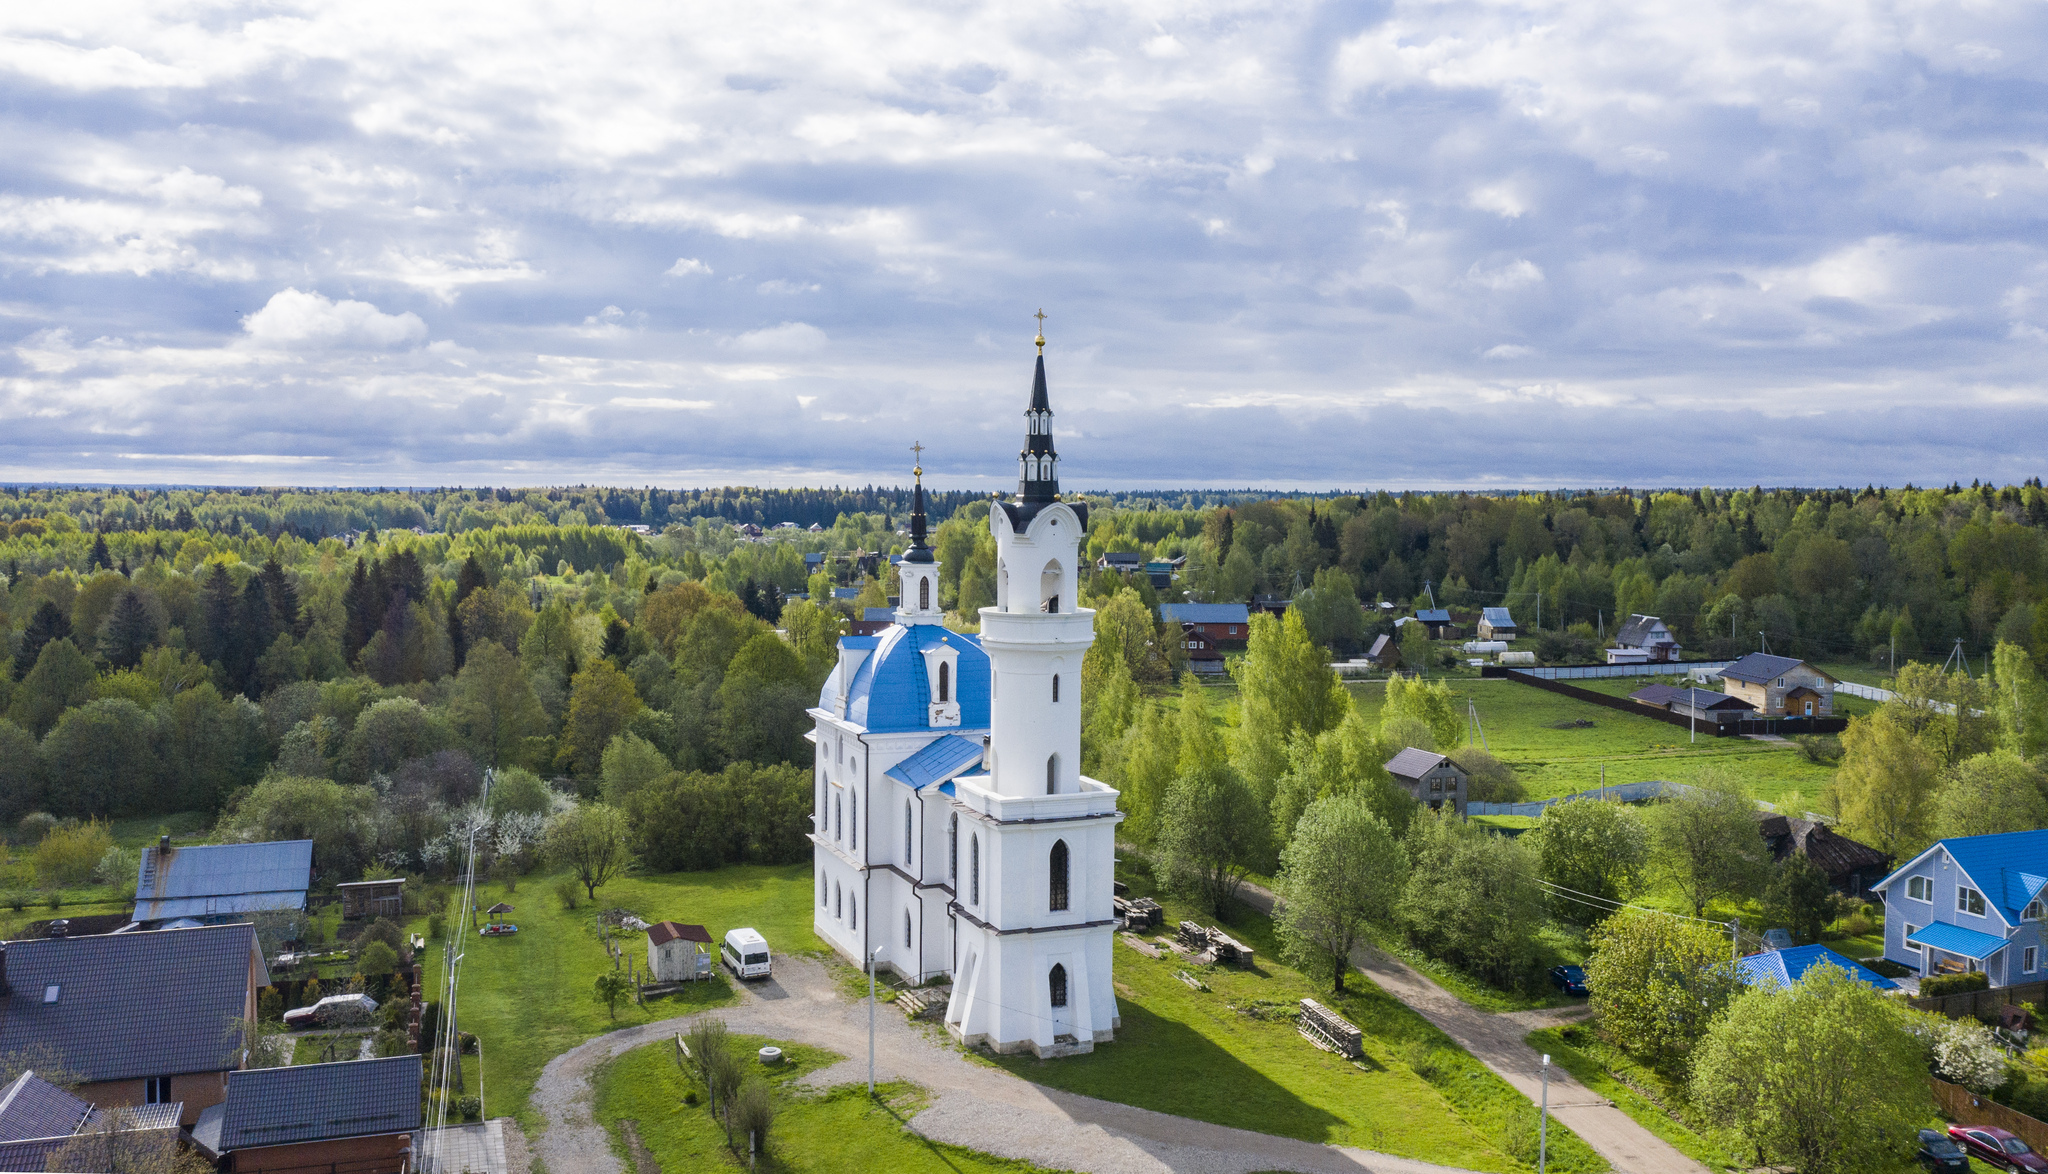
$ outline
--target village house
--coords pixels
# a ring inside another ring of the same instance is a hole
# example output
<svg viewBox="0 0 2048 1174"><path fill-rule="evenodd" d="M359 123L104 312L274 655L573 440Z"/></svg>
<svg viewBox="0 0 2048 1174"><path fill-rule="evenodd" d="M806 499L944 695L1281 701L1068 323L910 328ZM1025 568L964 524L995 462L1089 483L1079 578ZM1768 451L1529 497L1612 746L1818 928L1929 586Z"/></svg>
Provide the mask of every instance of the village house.
<svg viewBox="0 0 2048 1174"><path fill-rule="evenodd" d="M271 982L253 926L236 924L8 942L0 946L0 1054L15 1054L36 1045L52 1050L80 1080L74 1095L102 1106L183 1103L182 1125L195 1124L201 1111L224 1100L228 1074L243 1065L239 1030L255 1022L258 991Z"/></svg>
<svg viewBox="0 0 2048 1174"><path fill-rule="evenodd" d="M1466 812L1469 775L1444 755L1411 747L1404 749L1384 765L1387 772L1415 798L1432 810L1439 810L1448 802L1456 814L1463 816Z"/></svg>
<svg viewBox="0 0 2048 1174"><path fill-rule="evenodd" d="M1681 647L1667 625L1658 617L1632 613L1616 632L1615 647L1608 650L1608 663L1674 662L1680 659Z"/></svg>
<svg viewBox="0 0 2048 1174"><path fill-rule="evenodd" d="M2048 885L2048 829L1941 840L1869 887L1883 897L1886 909L1884 958L1908 966L1922 976L1982 971L1993 988L2043 979L2042 888Z"/></svg>
<svg viewBox="0 0 2048 1174"><path fill-rule="evenodd" d="M1099 556L1096 562L1096 569L1123 573L1132 573L1142 571L1148 560L1143 553L1135 551L1109 551Z"/></svg>
<svg viewBox="0 0 2048 1174"><path fill-rule="evenodd" d="M1832 692L1837 679L1799 659L1751 652L1720 671L1725 693L1748 701L1764 717L1832 717Z"/></svg>
<svg viewBox="0 0 2048 1174"><path fill-rule="evenodd" d="M1630 700L1649 708L1663 710L1708 725L1716 725L1755 717L1754 708L1743 699L1714 691L1661 684L1652 684L1629 694Z"/></svg>
<svg viewBox="0 0 2048 1174"><path fill-rule="evenodd" d="M311 881L313 841L303 840L175 847L166 834L156 844L145 848L139 865L136 898L132 920L142 928L159 928L168 923L218 924L255 913L303 913Z"/></svg>
<svg viewBox="0 0 2048 1174"><path fill-rule="evenodd" d="M1447 609L1431 608L1429 609L1417 609L1414 615L1397 622L1397 627L1404 623L1410 622L1421 623L1432 640L1448 639L1457 632Z"/></svg>
<svg viewBox="0 0 2048 1174"><path fill-rule="evenodd" d="M225 1101L207 1109L191 1132L195 1144L230 1174L327 1174L399 1174L412 1168L414 1132L421 1128L422 1056L414 1055L238 1071L230 1075Z"/></svg>
<svg viewBox="0 0 2048 1174"><path fill-rule="evenodd" d="M1388 634L1381 634L1375 638L1367 654L1367 658L1383 669L1392 669L1400 664L1401 656L1399 646Z"/></svg>
<svg viewBox="0 0 2048 1174"><path fill-rule="evenodd" d="M1182 624L1184 641L1201 640L1207 648L1221 650L1242 650L1248 641L1250 612L1246 604L1238 603L1209 604L1207 603L1161 604L1160 611L1163 622ZM1188 649L1191 656L1198 650L1190 645Z"/></svg>
<svg viewBox="0 0 2048 1174"><path fill-rule="evenodd" d="M1832 889L1851 896L1859 896L1868 891L1867 886L1890 870L1892 858L1879 850L1854 840L1817 821L1759 811L1759 830L1775 861L1781 862L1796 854L1804 857L1827 877Z"/></svg>
<svg viewBox="0 0 2048 1174"><path fill-rule="evenodd" d="M0 1170L21 1171L54 1169L69 1170L124 1168L107 1161L107 1150L130 1156L140 1151L159 1155L174 1152L179 1139L181 1106L175 1103L102 1109L44 1080L31 1069L0 1090Z"/></svg>
<svg viewBox="0 0 2048 1174"><path fill-rule="evenodd" d="M1508 609L1504 607L1487 607L1482 609L1481 618L1477 626L1476 633L1479 640L1486 641L1500 640L1511 641L1518 637L1519 630Z"/></svg>

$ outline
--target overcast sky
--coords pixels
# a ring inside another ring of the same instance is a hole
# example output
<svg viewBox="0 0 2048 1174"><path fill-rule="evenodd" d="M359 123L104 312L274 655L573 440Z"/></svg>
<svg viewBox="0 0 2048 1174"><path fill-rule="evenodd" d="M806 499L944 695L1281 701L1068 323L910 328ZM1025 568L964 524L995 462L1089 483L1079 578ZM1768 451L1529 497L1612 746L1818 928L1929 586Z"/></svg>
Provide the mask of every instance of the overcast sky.
<svg viewBox="0 0 2048 1174"><path fill-rule="evenodd" d="M62 3L0 6L0 479L372 484L901 482L917 439L934 482L986 489L1013 482L1039 307L1068 488L1202 485L1330 487L1924 483L2038 476L2048 435L2048 10L2038 3L1620 0L1291 4L491 3L454 16L422 3Z"/></svg>

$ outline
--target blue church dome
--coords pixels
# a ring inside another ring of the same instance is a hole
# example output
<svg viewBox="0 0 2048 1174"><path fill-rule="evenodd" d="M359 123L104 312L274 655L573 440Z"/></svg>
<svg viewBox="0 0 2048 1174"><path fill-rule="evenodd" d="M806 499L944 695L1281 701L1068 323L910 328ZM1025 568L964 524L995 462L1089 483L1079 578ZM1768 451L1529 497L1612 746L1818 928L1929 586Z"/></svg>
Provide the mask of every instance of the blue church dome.
<svg viewBox="0 0 2048 1174"><path fill-rule="evenodd" d="M876 648L863 660L846 686L846 719L876 732L897 732L929 729L930 687L925 651L947 645L957 652L953 698L960 705L960 723L958 728L987 728L990 723L990 670L988 656L975 636L958 633L936 624L896 625L871 638ZM840 682L837 670L821 692L819 707L833 709ZM845 637L846 647L858 647L858 637Z"/></svg>

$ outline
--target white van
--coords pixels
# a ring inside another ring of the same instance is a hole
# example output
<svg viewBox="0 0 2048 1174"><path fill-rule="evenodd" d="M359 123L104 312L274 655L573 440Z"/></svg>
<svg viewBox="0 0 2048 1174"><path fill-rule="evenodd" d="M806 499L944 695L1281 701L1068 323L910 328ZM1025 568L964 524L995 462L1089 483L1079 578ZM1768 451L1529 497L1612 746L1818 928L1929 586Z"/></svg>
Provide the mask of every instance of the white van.
<svg viewBox="0 0 2048 1174"><path fill-rule="evenodd" d="M767 978L771 973L771 960L768 946L764 938L753 928L738 928L729 931L723 938L722 960L735 977L742 979Z"/></svg>

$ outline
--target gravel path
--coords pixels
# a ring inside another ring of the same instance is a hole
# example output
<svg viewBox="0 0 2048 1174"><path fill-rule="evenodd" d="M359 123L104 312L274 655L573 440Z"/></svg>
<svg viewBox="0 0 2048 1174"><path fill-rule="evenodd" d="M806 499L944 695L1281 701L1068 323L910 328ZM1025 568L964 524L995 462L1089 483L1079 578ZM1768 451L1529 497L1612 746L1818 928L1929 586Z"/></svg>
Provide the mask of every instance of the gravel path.
<svg viewBox="0 0 2048 1174"><path fill-rule="evenodd" d="M1259 1134L1052 1090L964 1058L933 1025L913 1025L886 1004L875 1013L876 1080L908 1080L929 1089L935 1100L909 1124L925 1137L1047 1167L1105 1174L1153 1174L1160 1171L1230 1174L1278 1170L1341 1174L1443 1174L1451 1168L1366 1151ZM772 981L747 985L741 1005L708 1013L724 1017L732 1031L806 1043L854 1057L802 1078L810 1086L823 1087L866 1080L867 1004L841 999L822 963L783 955ZM593 1120L590 1075L603 1061L642 1044L671 1039L691 1021L683 1017L603 1035L557 1057L545 1067L533 1096L545 1127L533 1149L551 1174L625 1174L604 1130Z"/></svg>
<svg viewBox="0 0 2048 1174"><path fill-rule="evenodd" d="M1579 1018L1588 1013L1583 1006L1508 1013L1491 1013L1469 1006L1402 961L1363 945L1353 952L1351 962L1385 991L1424 1016L1534 1103L1542 1096L1541 1057L1523 1039L1529 1032ZM1548 1101L1552 1113L1622 1174L1708 1174L1706 1168L1646 1129L1605 1098L1581 1085L1562 1069L1551 1066ZM1269 891L1247 882L1241 894L1247 903L1270 916L1275 899Z"/></svg>

